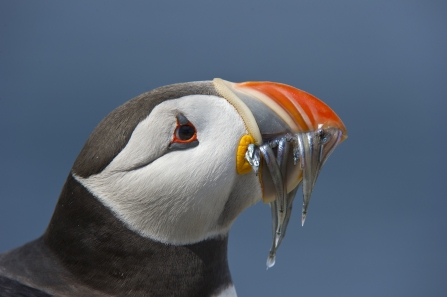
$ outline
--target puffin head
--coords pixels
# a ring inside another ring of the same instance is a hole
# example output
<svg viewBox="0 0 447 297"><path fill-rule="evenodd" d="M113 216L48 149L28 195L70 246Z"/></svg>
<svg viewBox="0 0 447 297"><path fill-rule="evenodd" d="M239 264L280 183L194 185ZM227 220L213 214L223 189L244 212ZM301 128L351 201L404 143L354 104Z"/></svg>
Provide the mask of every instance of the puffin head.
<svg viewBox="0 0 447 297"><path fill-rule="evenodd" d="M326 133L335 129L337 133L330 149L322 149L317 159L318 167L310 182L312 188L320 167L333 148L346 138L346 129L340 119L326 104L309 94L287 85L268 82L231 83L220 79L211 81L177 84L159 88L134 98L110 113L92 133L75 162L70 174L104 205L130 230L145 238L173 245L180 245L196 243L207 239L226 235L237 216L248 207L261 200L272 202L278 199L278 178L274 163L262 149L268 146L278 159L280 149L271 144L280 137L289 136L299 149L300 138L295 135L309 133ZM280 168L280 178L285 190L283 196L296 190L304 178L306 183L305 157L292 148L283 157L289 165ZM247 155L248 149L261 152L257 166ZM305 141L302 151L306 151L304 147L314 144Z"/></svg>

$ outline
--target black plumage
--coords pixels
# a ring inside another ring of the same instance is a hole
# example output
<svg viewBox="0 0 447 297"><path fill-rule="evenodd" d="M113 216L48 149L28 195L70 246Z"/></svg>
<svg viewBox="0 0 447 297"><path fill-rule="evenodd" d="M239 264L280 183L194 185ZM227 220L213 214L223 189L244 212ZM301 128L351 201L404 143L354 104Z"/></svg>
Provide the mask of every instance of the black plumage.
<svg viewBox="0 0 447 297"><path fill-rule="evenodd" d="M119 220L83 186L73 178L72 173L85 177L101 172L125 146L137 124L146 117L156 105L164 101L192 94L218 95L211 82L195 82L162 87L138 96L111 112L97 127L90 136L75 162L61 193L49 226L43 236L21 247L0 255L0 296L174 296L209 296L220 292L232 283L227 261L227 237L206 240L195 244L179 246L165 244L145 238L130 230Z"/></svg>

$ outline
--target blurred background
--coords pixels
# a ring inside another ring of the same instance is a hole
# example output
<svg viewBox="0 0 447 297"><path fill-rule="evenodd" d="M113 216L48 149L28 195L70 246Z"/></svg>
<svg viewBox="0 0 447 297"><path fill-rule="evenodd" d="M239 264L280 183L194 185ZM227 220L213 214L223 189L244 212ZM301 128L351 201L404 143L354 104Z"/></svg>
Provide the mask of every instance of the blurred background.
<svg viewBox="0 0 447 297"><path fill-rule="evenodd" d="M268 206L260 203L244 212L237 220L230 233L229 262L238 296L447 296L447 181L446 177L447 77L447 1L102 1L0 1L0 2L0 252L8 250L40 236L46 228L63 184L76 157L90 133L103 117L127 100L156 87L181 82L212 79L218 77L231 81L267 80L290 84L313 94L331 106L343 120L349 131L349 138L335 150L318 179L304 228L300 226L300 195L286 237L279 250L275 267L266 271L265 263L271 243L271 220Z"/></svg>

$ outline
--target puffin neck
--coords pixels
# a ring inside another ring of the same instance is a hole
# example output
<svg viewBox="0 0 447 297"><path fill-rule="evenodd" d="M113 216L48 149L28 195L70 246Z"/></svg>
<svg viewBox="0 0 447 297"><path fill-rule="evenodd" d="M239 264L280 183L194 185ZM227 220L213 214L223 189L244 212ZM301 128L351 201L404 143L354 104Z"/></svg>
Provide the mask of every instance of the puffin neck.
<svg viewBox="0 0 447 297"><path fill-rule="evenodd" d="M227 259L227 247L228 237L205 240L195 244L179 246L168 245L142 237L126 228L115 216L80 184L70 174L64 186L51 221L44 235L44 241L60 260L63 266L82 282L93 289L109 294L124 295L131 292L137 296L143 295L156 296L210 296L218 293L232 284Z"/></svg>

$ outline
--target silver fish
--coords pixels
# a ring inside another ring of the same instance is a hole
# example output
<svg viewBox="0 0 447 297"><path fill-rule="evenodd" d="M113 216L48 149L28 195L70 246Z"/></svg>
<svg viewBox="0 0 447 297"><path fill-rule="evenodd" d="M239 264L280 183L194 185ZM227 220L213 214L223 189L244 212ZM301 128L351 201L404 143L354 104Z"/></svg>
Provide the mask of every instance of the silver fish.
<svg viewBox="0 0 447 297"><path fill-rule="evenodd" d="M336 128L331 127L324 129L320 129L313 131L294 133L288 133L270 140L259 146L250 144L245 157L256 173L258 173L261 162L264 162L269 172L276 191L276 199L269 203L271 209L272 219L272 235L273 239L272 244L267 261L267 268L271 267L275 264L276 252L278 248L285 236L287 227L292 211L292 205L298 189L301 184L303 193L302 220L302 225L304 225L312 192L316 182L318 175L329 156L340 142L342 138L342 131ZM296 187L287 194L287 166L300 166L302 178ZM290 155L292 155L292 159L289 161ZM292 154L289 153L292 147Z"/></svg>

